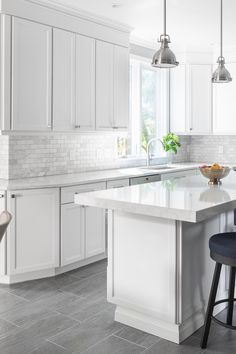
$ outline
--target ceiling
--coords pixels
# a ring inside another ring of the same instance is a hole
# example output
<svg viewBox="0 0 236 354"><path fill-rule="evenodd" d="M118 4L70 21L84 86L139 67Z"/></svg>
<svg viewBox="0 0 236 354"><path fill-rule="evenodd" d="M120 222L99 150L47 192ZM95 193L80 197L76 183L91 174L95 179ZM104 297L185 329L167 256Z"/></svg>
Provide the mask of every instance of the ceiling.
<svg viewBox="0 0 236 354"><path fill-rule="evenodd" d="M206 47L218 45L219 41L219 22L220 0L167 0L167 32L170 36L173 44L179 46ZM158 36L162 33L163 21L163 0L54 0L54 2L67 5L74 8L90 12L96 15L118 21L129 25L134 28L132 36L149 42L155 43ZM236 45L236 0L224 0L224 39L226 45ZM114 4L122 5L115 8L111 6Z"/></svg>

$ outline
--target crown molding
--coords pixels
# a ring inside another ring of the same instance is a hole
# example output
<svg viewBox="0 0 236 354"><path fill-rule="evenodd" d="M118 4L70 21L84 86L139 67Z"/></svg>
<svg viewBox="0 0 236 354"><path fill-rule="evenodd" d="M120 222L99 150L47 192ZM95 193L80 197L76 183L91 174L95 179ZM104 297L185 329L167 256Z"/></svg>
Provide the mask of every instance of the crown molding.
<svg viewBox="0 0 236 354"><path fill-rule="evenodd" d="M72 16L82 19L82 20L91 21L100 25L103 25L111 28L117 30L127 33L130 33L133 29L132 27L126 24L117 22L118 21L113 21L105 17L97 16L95 14L70 6L66 5L62 2L59 0L24 0L24 2L33 4L47 8L52 10Z"/></svg>

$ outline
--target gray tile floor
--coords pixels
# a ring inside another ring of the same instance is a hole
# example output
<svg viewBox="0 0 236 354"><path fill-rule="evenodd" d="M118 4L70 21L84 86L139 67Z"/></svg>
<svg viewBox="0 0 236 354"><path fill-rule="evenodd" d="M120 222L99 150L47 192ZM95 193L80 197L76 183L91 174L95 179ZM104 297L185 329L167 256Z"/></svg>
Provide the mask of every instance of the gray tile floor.
<svg viewBox="0 0 236 354"><path fill-rule="evenodd" d="M159 338L118 323L113 321L114 311L114 306L106 302L106 261L101 261L96 263L68 273L55 277L8 286L0 285L0 354L70 354L74 353L93 354L193 354L198 353L221 354L231 354L236 353L236 332L228 330L213 324L207 351L202 351L199 346L201 334L201 329L179 346ZM222 312L221 316L226 315Z"/></svg>

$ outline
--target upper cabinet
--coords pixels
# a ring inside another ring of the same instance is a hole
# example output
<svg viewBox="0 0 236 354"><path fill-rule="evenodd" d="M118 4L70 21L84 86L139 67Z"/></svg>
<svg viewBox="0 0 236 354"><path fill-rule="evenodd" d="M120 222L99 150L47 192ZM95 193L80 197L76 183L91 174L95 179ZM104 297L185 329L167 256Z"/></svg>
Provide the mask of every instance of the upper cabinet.
<svg viewBox="0 0 236 354"><path fill-rule="evenodd" d="M74 33L58 29L53 29L53 129L59 131L65 131L73 129L75 125L75 63L76 65L75 56L76 51L75 46L76 42Z"/></svg>
<svg viewBox="0 0 236 354"><path fill-rule="evenodd" d="M214 132L219 133L230 133L228 134L236 133L236 105L235 101L236 83L236 63L227 63L227 68L232 76L233 79L232 82L225 84L213 84L213 91L214 105L213 103L214 119L213 121L214 125Z"/></svg>
<svg viewBox="0 0 236 354"><path fill-rule="evenodd" d="M76 11L71 15L56 5L51 10L44 4L39 5L23 1L21 6L12 8L11 2L4 1L0 10L0 75L1 79L0 92L0 131L22 131L43 132L56 131L73 132L114 129L126 129L128 125L129 69L129 40L130 28L126 26L90 18L81 13Z"/></svg>
<svg viewBox="0 0 236 354"><path fill-rule="evenodd" d="M114 72L113 68L114 66L114 49L113 45L108 43L104 42L97 41L96 46L96 109L96 124L97 128L101 130L108 129L112 129L114 126L113 114L114 108L114 96L113 92Z"/></svg>
<svg viewBox="0 0 236 354"><path fill-rule="evenodd" d="M170 131L178 133L182 133L186 131L186 65L180 65L170 71Z"/></svg>
<svg viewBox="0 0 236 354"><path fill-rule="evenodd" d="M96 46L96 126L98 130L104 130L127 129L128 125L129 99L129 52L127 48L114 45L105 42L97 41Z"/></svg>
<svg viewBox="0 0 236 354"><path fill-rule="evenodd" d="M54 29L53 32L53 117L53 130L58 131L67 131L90 130L95 128L95 39L75 34L64 30Z"/></svg>
<svg viewBox="0 0 236 354"><path fill-rule="evenodd" d="M127 129L129 120L129 51L126 47L114 46L114 117L113 115L114 127L117 129Z"/></svg>
<svg viewBox="0 0 236 354"><path fill-rule="evenodd" d="M50 27L29 21L18 18L12 18L12 105L11 128L14 130L51 130L52 123L51 114L51 92L52 70L52 30Z"/></svg>
<svg viewBox="0 0 236 354"><path fill-rule="evenodd" d="M186 65L182 65L170 71L170 130L177 133L192 134L204 134L212 132L212 86L211 82L212 68L211 64L188 64Z"/></svg>
<svg viewBox="0 0 236 354"><path fill-rule="evenodd" d="M95 129L95 40L86 36L76 35L76 111L75 128L79 130L90 130Z"/></svg>
<svg viewBox="0 0 236 354"><path fill-rule="evenodd" d="M194 133L212 133L212 85L211 81L212 71L212 66L209 64L192 64L187 66L187 86L186 97L187 119L187 131Z"/></svg>

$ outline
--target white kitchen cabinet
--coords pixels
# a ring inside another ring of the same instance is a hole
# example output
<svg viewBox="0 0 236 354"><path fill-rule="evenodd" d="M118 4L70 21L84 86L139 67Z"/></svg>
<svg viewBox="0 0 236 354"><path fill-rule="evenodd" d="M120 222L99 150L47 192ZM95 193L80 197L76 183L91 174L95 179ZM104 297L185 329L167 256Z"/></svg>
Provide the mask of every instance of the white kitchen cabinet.
<svg viewBox="0 0 236 354"><path fill-rule="evenodd" d="M95 130L95 39L58 29L54 29L53 34L53 60L54 64L53 71L53 129L56 130L68 131Z"/></svg>
<svg viewBox="0 0 236 354"><path fill-rule="evenodd" d="M106 249L105 230L105 210L100 208L90 207L85 207L85 228L86 250L86 258L105 253Z"/></svg>
<svg viewBox="0 0 236 354"><path fill-rule="evenodd" d="M181 65L170 72L170 131L177 133L198 134L204 134L212 132L212 86L211 82L212 68L211 64L189 64L185 65Z"/></svg>
<svg viewBox="0 0 236 354"><path fill-rule="evenodd" d="M84 212L84 208L78 205L72 203L61 205L61 264L62 266L77 262L85 258L85 237L84 226L85 228L84 220L85 216Z"/></svg>
<svg viewBox="0 0 236 354"><path fill-rule="evenodd" d="M120 130L123 129L128 129L129 111L129 51L124 47L116 46L115 44L114 49L114 116L113 120L115 128Z"/></svg>
<svg viewBox="0 0 236 354"><path fill-rule="evenodd" d="M75 128L75 84L76 66L75 53L76 51L75 46L76 42L75 40L76 36L74 33L58 29L53 29L53 130L60 131L69 131Z"/></svg>
<svg viewBox="0 0 236 354"><path fill-rule="evenodd" d="M194 133L210 133L212 130L212 85L211 81L212 71L212 66L209 64L191 64L187 66L187 83L186 98L187 120L187 131Z"/></svg>
<svg viewBox="0 0 236 354"><path fill-rule="evenodd" d="M105 229L105 212L103 209L92 207L80 206L74 203L74 195L80 193L84 193L93 191L106 189L106 182L96 182L98 183L85 184L61 188L61 266L68 265L97 255L104 254L106 250Z"/></svg>
<svg viewBox="0 0 236 354"><path fill-rule="evenodd" d="M113 112L114 108L113 93L114 71L113 69L114 57L114 48L112 44L104 42L98 41L96 43L96 128L99 130L109 130L113 128Z"/></svg>
<svg viewBox="0 0 236 354"><path fill-rule="evenodd" d="M8 230L7 245L8 252L7 255L8 262L7 267L9 276L35 271L42 271L48 269L53 269L59 266L59 189L55 188L43 189L11 191L8 196L8 209L13 217Z"/></svg>
<svg viewBox="0 0 236 354"><path fill-rule="evenodd" d="M129 109L129 49L104 42L98 41L96 43L96 128L99 130L127 129L128 125Z"/></svg>
<svg viewBox="0 0 236 354"><path fill-rule="evenodd" d="M75 128L79 130L95 130L95 39L80 35L76 35L76 117Z"/></svg>
<svg viewBox="0 0 236 354"><path fill-rule="evenodd" d="M186 65L180 65L170 71L170 131L176 133L185 133L186 131Z"/></svg>
<svg viewBox="0 0 236 354"><path fill-rule="evenodd" d="M18 18L13 17L12 22L12 115L11 128L14 130L33 130L37 131L42 130L51 130L52 121L51 110L51 99L52 93L51 89L52 67L52 30L50 27L37 23Z"/></svg>
<svg viewBox="0 0 236 354"><path fill-rule="evenodd" d="M227 63L227 68L229 71L233 78L232 82L225 84L213 84L213 99L214 97L213 104L213 129L215 133L223 133L236 134L236 105L235 101L236 81L236 63Z"/></svg>

